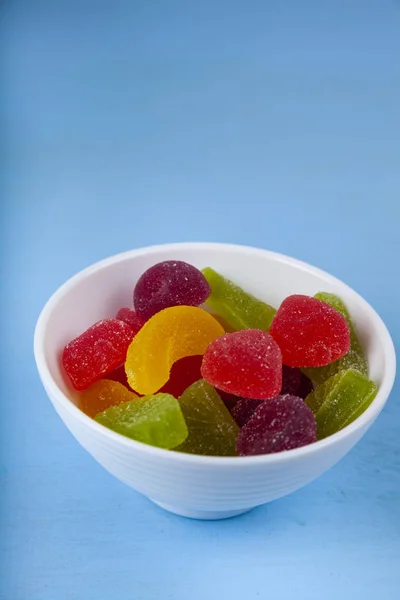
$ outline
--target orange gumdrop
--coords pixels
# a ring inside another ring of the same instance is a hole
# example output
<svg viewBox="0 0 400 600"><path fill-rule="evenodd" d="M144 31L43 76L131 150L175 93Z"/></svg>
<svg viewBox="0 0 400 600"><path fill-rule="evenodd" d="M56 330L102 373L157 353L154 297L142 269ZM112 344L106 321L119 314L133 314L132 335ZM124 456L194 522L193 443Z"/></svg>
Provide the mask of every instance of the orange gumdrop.
<svg viewBox="0 0 400 600"><path fill-rule="evenodd" d="M187 306L174 306L160 311L148 320L132 341L128 349L125 367L129 385L140 394L153 394L158 390L168 381L171 368L176 361L187 356L202 355L211 342L225 333L223 328L214 317L199 307Z"/></svg>
<svg viewBox="0 0 400 600"><path fill-rule="evenodd" d="M130 401L138 397L137 395L130 391L123 385L116 381L115 381L105 379L97 381L79 395L79 407L84 413L93 418L99 413L112 406L118 405L124 402Z"/></svg>

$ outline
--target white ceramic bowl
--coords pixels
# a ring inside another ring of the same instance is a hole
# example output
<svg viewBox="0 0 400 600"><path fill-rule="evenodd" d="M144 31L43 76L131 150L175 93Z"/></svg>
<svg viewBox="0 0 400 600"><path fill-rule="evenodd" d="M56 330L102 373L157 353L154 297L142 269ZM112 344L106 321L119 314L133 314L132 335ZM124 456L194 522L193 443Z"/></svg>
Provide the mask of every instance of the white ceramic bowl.
<svg viewBox="0 0 400 600"><path fill-rule="evenodd" d="M82 271L65 283L50 299L40 315L35 332L34 348L37 367L44 386L58 414L81 445L109 472L165 509L182 516L204 519L216 519L234 516L295 491L316 478L336 463L358 442L375 420L386 402L394 381L396 363L392 340L382 320L366 301L346 285L325 272L294 259L261 249L214 243L185 243L143 248L106 259ZM312 295L319 291L333 292L343 298L350 311L370 364L370 376L379 386L379 393L367 411L348 427L332 436L309 446L277 454L251 457L206 457L163 450L131 440L105 428L88 417L77 408L74 396L60 366L60 355L65 344L99 319L114 316L121 306L132 306L132 290L139 276L153 264L168 259L184 260L200 268L210 266L258 297L276 306L289 294L298 293Z"/></svg>

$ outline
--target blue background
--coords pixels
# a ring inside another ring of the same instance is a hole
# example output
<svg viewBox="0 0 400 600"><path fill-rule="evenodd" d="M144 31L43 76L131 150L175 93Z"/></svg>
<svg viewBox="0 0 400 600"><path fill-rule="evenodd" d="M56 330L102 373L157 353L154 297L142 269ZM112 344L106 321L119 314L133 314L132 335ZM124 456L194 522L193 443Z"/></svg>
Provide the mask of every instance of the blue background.
<svg viewBox="0 0 400 600"><path fill-rule="evenodd" d="M398 384L377 424L341 463L305 489L241 517L223 522L195 522L167 514L107 474L73 439L54 412L39 381L33 359L32 340L35 321L45 301L64 280L92 262L127 249L166 241L209 240L250 244L286 253L320 266L348 282L377 308L399 344L400 172L400 2L392 0L280 1L161 1L51 1L1 2L1 209L1 413L0 426L1 474L0 600L117 600L289 599L395 599L400 590L400 413Z"/></svg>

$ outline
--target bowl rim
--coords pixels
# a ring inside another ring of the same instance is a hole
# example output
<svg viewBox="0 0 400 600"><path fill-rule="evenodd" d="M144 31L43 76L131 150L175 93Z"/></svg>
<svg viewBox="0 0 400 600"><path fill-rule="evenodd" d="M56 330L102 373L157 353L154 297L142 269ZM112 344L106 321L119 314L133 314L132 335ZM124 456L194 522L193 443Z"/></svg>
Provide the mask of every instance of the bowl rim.
<svg viewBox="0 0 400 600"><path fill-rule="evenodd" d="M365 299L347 284L325 271L308 263L281 253L246 245L215 242L179 242L147 246L119 253L91 264L71 277L52 294L39 315L34 332L34 355L39 375L52 403L56 404L53 398L75 419L83 426L90 429L112 442L135 449L140 453L151 455L162 460L190 463L194 465L212 467L237 465L242 467L254 465L271 464L299 459L339 443L371 424L383 409L394 383L396 372L396 358L394 345L388 329L379 315ZM101 425L81 411L63 392L54 381L47 364L44 349L44 341L47 324L54 309L66 293L83 279L95 272L116 263L143 255L156 254L160 251L200 250L205 249L214 250L238 251L251 255L262 255L280 263L289 264L300 270L306 271L322 277L330 283L341 287L363 305L370 319L373 320L381 338L384 350L385 368L377 396L365 412L347 427L328 437L306 446L278 453L241 457L222 457L188 454L156 447L128 438Z"/></svg>

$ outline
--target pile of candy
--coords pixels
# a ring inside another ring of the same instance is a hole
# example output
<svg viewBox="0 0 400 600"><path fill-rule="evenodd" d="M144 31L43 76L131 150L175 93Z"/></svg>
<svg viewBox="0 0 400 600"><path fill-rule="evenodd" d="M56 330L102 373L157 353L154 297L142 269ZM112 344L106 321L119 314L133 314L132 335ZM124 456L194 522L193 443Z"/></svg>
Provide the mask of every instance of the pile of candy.
<svg viewBox="0 0 400 600"><path fill-rule="evenodd" d="M132 439L163 448L188 453L217 456L243 456L278 452L300 447L335 433L355 420L372 403L378 388L368 377L368 365L345 306L337 296L322 292L313 297L293 294L284 300L278 310L255 298L210 268L201 271L182 261L165 261L150 268L139 279L133 293L134 310L122 307L115 317L98 322L64 347L62 358L63 366L79 396L80 409L101 424Z"/></svg>

